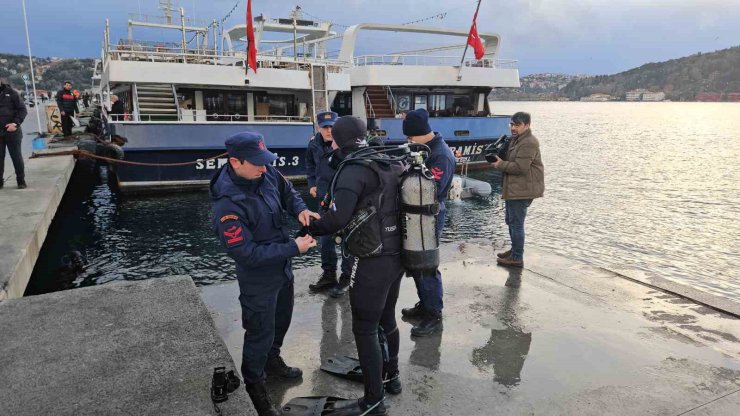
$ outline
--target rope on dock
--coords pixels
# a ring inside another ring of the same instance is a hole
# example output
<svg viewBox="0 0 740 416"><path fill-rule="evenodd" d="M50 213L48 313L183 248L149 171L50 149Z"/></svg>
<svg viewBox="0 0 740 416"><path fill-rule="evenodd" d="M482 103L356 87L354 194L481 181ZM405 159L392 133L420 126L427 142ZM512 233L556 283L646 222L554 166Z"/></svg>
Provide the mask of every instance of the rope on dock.
<svg viewBox="0 0 740 416"><path fill-rule="evenodd" d="M199 159L194 161L173 163L152 163L121 160L97 155L88 151L76 149L72 150L63 151L52 153L34 154L30 157L32 158L66 156L70 155L77 158L82 157L97 159L106 161L111 163L138 166L161 167L172 167L193 165L200 162L219 158L227 156L227 152L205 159Z"/></svg>

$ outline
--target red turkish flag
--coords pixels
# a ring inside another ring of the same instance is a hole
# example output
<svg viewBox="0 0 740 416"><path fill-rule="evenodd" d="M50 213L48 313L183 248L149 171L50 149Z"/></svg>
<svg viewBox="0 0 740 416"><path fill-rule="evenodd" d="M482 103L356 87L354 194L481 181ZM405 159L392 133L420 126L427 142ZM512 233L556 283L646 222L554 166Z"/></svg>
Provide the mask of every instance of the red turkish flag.
<svg viewBox="0 0 740 416"><path fill-rule="evenodd" d="M247 63L249 68L252 68L255 73L257 72L257 47L255 43L254 31L251 4L251 0L248 0L247 7L247 24L246 33L248 44L248 52Z"/></svg>
<svg viewBox="0 0 740 416"><path fill-rule="evenodd" d="M467 44L474 48L475 56L478 61L484 56L485 52L485 48L482 41L478 35L477 28L477 23L476 23L478 11L476 10L472 24L468 35Z"/></svg>

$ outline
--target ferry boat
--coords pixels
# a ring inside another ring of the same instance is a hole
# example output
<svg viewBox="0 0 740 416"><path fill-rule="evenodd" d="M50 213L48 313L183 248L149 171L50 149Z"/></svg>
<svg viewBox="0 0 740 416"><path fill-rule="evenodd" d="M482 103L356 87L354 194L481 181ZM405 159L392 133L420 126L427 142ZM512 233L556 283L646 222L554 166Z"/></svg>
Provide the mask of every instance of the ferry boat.
<svg viewBox="0 0 740 416"><path fill-rule="evenodd" d="M246 47L235 47L246 40L246 24L237 25L227 30L220 30L218 22L199 24L185 17L184 9L175 10L166 2L163 17L131 16L128 25L128 38L111 43L110 28L106 21L101 63L96 71L101 98L110 105L110 95L117 95L124 105L125 114L108 115L109 124L117 135L126 137L125 161L142 162L152 165L117 164L112 167L120 187L124 191L142 191L168 188L177 190L205 186L217 168L228 162L226 158L214 158L224 152L224 139L239 131L251 130L263 133L267 147L279 156L274 165L284 174L293 179L305 178L305 152L308 141L315 135L315 114L330 109L342 115L353 115L366 119L371 132L391 143L406 141L401 129L403 112L424 107L430 112L430 123L456 151L459 163L483 164L483 147L509 132L509 116L493 116L486 96L494 87L519 87L519 75L514 62L497 60L500 36L492 33L480 33L487 50L483 59L460 62L460 56L440 56L439 52L454 48L462 50L469 31L414 26L363 23L349 27L341 34L333 31L331 22L304 19L298 7L288 19L254 18L255 41L258 46L257 71L247 70ZM395 32L400 35L423 34L458 39L455 45L378 55L357 55L357 35L363 31ZM134 35L134 27L168 30L178 34L179 42L138 40ZM342 41L338 56L332 57L327 45Z"/></svg>

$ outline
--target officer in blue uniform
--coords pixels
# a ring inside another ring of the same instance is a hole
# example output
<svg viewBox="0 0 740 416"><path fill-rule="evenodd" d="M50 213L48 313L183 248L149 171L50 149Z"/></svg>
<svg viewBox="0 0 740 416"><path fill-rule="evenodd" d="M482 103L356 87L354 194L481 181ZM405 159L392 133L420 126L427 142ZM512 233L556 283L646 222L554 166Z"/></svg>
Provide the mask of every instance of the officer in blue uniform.
<svg viewBox="0 0 740 416"><path fill-rule="evenodd" d="M410 142L428 145L430 149L430 154L424 163L434 177L437 187L437 197L440 209L437 219L435 232L438 242L445 222L446 212L445 202L453 179L455 167L455 159L451 150L440 134L432 131L428 121L429 115L425 109L419 109L408 112L403 122L403 134L407 136ZM420 301L414 307L402 309L402 315L409 318L421 318L420 322L412 328L411 334L415 336L428 336L442 329L443 288L440 270L436 270L435 274L415 274L414 279Z"/></svg>
<svg viewBox="0 0 740 416"><path fill-rule="evenodd" d="M321 203L328 192L335 170L329 163L329 157L333 153L332 145L333 139L332 130L338 116L335 112L328 111L317 114L317 123L320 131L309 141L306 154L306 171L309 190L312 197L318 198ZM353 262L353 256L342 256L341 273L338 283L336 273L338 260L333 236L327 235L318 238L321 249L322 274L317 282L308 286L312 291L331 290L330 294L334 297L340 297L347 291L350 283L350 274Z"/></svg>
<svg viewBox="0 0 740 416"><path fill-rule="evenodd" d="M291 321L294 298L293 274L291 268L291 258L306 252L317 244L311 235L290 239L284 215L285 211L297 218L304 225L308 225L310 218L320 218L317 214L309 211L297 191L271 164L277 157L267 149L260 134L248 131L231 136L225 143L229 156L228 163L219 170L211 181L210 188L214 211L213 225L219 239L230 257L235 260L240 291L239 299L242 311L242 323L245 330L241 369L246 388L259 415L271 416L280 414L271 401L265 388L266 377L298 378L303 375L300 369L287 366L280 355L280 348Z"/></svg>

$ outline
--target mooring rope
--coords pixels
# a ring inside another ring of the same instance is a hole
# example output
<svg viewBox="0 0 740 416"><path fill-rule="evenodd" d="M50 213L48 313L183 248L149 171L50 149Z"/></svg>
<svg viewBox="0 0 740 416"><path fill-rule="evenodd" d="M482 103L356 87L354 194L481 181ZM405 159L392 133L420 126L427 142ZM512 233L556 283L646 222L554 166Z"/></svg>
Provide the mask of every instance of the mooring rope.
<svg viewBox="0 0 740 416"><path fill-rule="evenodd" d="M113 158L97 155L86 150L71 150L63 151L52 153L34 154L30 157L33 158L63 156L71 155L77 157L87 157L106 161L110 163L114 163L137 166L164 167L172 167L193 165L203 161L221 158L228 155L227 152L208 158L185 162L171 163L152 163L121 160Z"/></svg>

